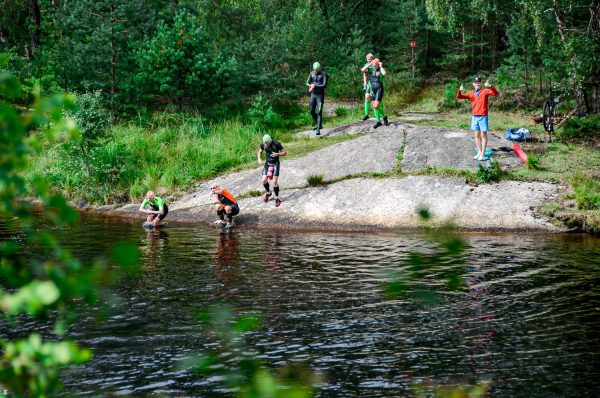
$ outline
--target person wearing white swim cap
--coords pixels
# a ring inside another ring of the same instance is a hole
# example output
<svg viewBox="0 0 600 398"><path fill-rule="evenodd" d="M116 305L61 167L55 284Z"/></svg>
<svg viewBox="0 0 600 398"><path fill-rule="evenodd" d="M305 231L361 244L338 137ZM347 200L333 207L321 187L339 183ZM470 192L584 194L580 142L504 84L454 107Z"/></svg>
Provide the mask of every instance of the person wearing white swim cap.
<svg viewBox="0 0 600 398"><path fill-rule="evenodd" d="M262 153L266 152L266 160L263 167L261 180L266 192L263 196L263 202L268 202L273 193L270 191L269 179L272 180L274 195L275 193L275 206L279 207L281 203L279 196L279 187L278 180L280 168L280 162L279 158L286 155L287 153L280 142L273 140L271 136L267 134L265 134L260 145L257 156L258 163L262 165Z"/></svg>

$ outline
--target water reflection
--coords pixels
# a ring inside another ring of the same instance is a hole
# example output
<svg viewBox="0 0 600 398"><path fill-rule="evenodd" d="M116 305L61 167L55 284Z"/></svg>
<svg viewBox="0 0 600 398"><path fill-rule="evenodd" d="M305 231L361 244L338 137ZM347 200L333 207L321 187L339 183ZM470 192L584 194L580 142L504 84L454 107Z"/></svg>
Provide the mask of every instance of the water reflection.
<svg viewBox="0 0 600 398"><path fill-rule="evenodd" d="M263 359L275 367L294 362L306 362L325 377L319 396L327 397L358 396L381 397L411 396L414 383L442 384L451 381L490 381L490 396L594 396L600 387L598 361L600 321L596 313L600 303L600 239L584 235L464 234L468 247L465 261L466 291L460 293L443 290L440 304L430 308L412 299L389 300L382 294L383 270L390 267L402 270L410 250L433 250L425 238L415 234L337 234L247 230L242 227L225 234L214 228L171 226L149 233L136 225L89 218L74 230L60 231L62 241L85 260L108 251L111 242L125 240L138 243L143 254L143 273L123 282L118 289L121 303L107 320L99 324L85 313L70 335L94 350L95 358L86 365L67 374L66 391L79 395L105 393L157 394L192 396L219 395L219 380L203 378L176 368L175 362L213 343L194 318L198 310L215 301L227 301L241 313L260 312L264 321L261 328L248 337ZM443 276L437 271L427 275L424 284L437 288L443 285Z"/></svg>

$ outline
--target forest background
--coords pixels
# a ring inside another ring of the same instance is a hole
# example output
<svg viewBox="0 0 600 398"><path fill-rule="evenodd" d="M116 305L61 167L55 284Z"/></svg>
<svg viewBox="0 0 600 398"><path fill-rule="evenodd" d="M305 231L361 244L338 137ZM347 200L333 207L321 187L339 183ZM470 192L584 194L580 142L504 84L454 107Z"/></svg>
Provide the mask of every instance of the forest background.
<svg viewBox="0 0 600 398"><path fill-rule="evenodd" d="M551 85L567 112L573 109L575 118L569 122L578 133L596 131L600 122L600 4L590 0L478 0L474 1L414 0L227 0L169 1L147 0L5 0L0 3L0 52L9 55L4 68L24 81L25 94L15 102L25 108L34 96L65 92L76 92L79 108L71 113L80 126L80 140L60 139L50 143L33 159L27 180L49 177L51 187L70 199L85 203L127 202L142 195L148 188L186 189L199 180L252 162L260 136L265 132L290 140L289 131L312 124L305 105L305 81L314 61L319 61L330 76L326 100L363 102L361 68L368 51L383 61L387 70L386 99L388 114L415 103L432 103L431 110L467 109L454 99L458 86L479 75L495 84L503 94L492 102L493 110L540 112ZM361 116L341 109L335 111L342 120Z"/></svg>
<svg viewBox="0 0 600 398"><path fill-rule="evenodd" d="M78 215L63 198L96 204L126 202L139 198L147 189L158 188L170 195L177 189L185 190L201 179L254 163L258 143L265 132L283 139L292 157L347 137L297 141L290 132L312 124L307 111L305 81L314 61L320 61L330 75L326 101L362 103L362 77L359 71L367 51L376 54L386 65L386 107L390 115L416 105L420 110L458 112L462 123L468 122L468 106L455 100L456 89L477 74L497 85L502 95L491 102L496 124L502 111L539 114L551 86L566 111L575 111L556 138L565 143L543 145L547 161L536 175L511 174L510 178L569 179L578 210L591 212L596 232L600 230L600 182L597 133L600 128L600 6L597 1L527 0L426 1L406 0L168 1L118 0L0 0L0 226L16 238L0 242L0 310L12 325L21 314L55 320L55 333L61 337L75 318L81 301L94 304L104 292L96 287L116 280L113 264L135 273L139 255L136 247L116 245L108 257L85 267L59 246L51 232L39 230L28 203L18 200L25 196L41 198L45 217L60 226L74 222ZM0 385L16 396L51 396L59 387L58 372L67 365L88 361L92 352L71 342L47 341L34 332L25 339L1 340ZM332 123L361 119L361 110L348 111L340 106ZM25 255L32 245L49 255L31 260ZM449 240L448 248L463 247Z"/></svg>

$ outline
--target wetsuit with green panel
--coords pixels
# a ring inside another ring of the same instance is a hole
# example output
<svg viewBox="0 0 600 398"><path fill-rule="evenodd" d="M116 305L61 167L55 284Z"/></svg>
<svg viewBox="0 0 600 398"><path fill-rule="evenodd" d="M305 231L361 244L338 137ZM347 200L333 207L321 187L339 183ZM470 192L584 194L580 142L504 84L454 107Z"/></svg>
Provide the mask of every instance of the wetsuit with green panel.
<svg viewBox="0 0 600 398"><path fill-rule="evenodd" d="M149 205L153 211L163 211L163 214L157 214L156 216L161 220L163 220L167 215L169 210L167 205L165 201L161 198L157 196L154 196L154 199L151 201L147 198L146 197L142 203L141 207L144 208Z"/></svg>

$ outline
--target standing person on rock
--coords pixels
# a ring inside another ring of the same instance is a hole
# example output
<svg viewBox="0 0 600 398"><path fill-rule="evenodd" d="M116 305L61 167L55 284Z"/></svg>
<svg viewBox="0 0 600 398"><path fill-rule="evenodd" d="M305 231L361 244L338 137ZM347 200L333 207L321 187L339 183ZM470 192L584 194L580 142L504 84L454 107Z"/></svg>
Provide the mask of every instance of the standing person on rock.
<svg viewBox="0 0 600 398"><path fill-rule="evenodd" d="M369 119L370 105L371 99L368 81L368 72L365 71L365 68L370 68L372 61L374 57L372 53L368 53L366 56L367 63L360 69L363 74L363 90L365 94L364 107L364 114L363 121Z"/></svg>
<svg viewBox="0 0 600 398"><path fill-rule="evenodd" d="M280 170L280 157L288 155L280 142L273 140L267 133L263 137L263 143L261 144L257 155L258 163L262 165L262 153L266 151L266 160L262 172L262 177L261 182L267 192L263 195L263 200L265 203L269 201L272 195L269 184L269 179L272 180L274 195L275 193L275 206L279 207L281 203L278 195L279 193L279 189L278 178Z"/></svg>
<svg viewBox="0 0 600 398"><path fill-rule="evenodd" d="M474 90L462 95L464 88L462 84L457 92L456 99L467 99L471 101L472 111L471 130L475 131L475 139L478 152L473 159L480 161L484 160L488 139L487 135L488 127L488 96L498 96L499 92L487 81L485 83L485 89L481 89L481 81L480 77L475 77L473 81Z"/></svg>
<svg viewBox="0 0 600 398"><path fill-rule="evenodd" d="M377 128L382 125L381 119L383 116L383 121L386 126L390 125L385 114L382 100L384 95L383 78L386 73L379 59L375 58L370 63L361 69L363 72L368 74L368 89L376 119L376 122L373 128Z"/></svg>
<svg viewBox="0 0 600 398"><path fill-rule="evenodd" d="M313 66L313 70L309 75L305 84L310 88L308 90L310 94L309 106L309 110L316 124L316 126L312 129L316 130L316 135L320 135L320 131L322 128L322 112L328 77L326 72L321 70L321 66L319 62L314 62Z"/></svg>
<svg viewBox="0 0 600 398"><path fill-rule="evenodd" d="M148 191L144 200L141 205L139 209L140 212L148 213L147 222L152 224L154 227L158 226L161 221L167 216L169 210L167 205L165 201L161 198L155 195L153 191ZM152 209L145 209L148 205Z"/></svg>
<svg viewBox="0 0 600 398"><path fill-rule="evenodd" d="M233 226L233 217L238 214L240 210L236 198L225 188L220 186L216 183L211 184L211 190L216 197L218 203L215 208L216 211L219 218L215 223L221 225L222 227L229 228ZM225 222L225 214L227 217L229 221Z"/></svg>

